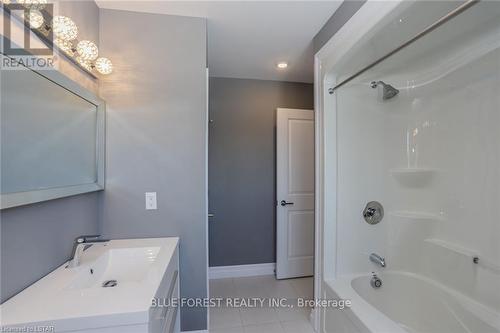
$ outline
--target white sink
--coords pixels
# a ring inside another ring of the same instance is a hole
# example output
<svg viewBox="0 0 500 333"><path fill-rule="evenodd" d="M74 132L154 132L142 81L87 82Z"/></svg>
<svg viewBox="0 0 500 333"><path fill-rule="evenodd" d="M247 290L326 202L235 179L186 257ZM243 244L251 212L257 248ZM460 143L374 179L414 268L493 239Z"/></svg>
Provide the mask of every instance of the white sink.
<svg viewBox="0 0 500 333"><path fill-rule="evenodd" d="M66 263L0 306L1 327L31 326L44 325L55 326L56 332L85 330L122 325L143 325L148 322L152 299L158 296L159 289L171 261L177 259L178 238L156 238L146 239L112 240L106 243L93 245L82 253L80 266L73 268L66 268ZM107 287L102 286L108 281Z"/></svg>
<svg viewBox="0 0 500 333"><path fill-rule="evenodd" d="M97 257L97 259L87 265L76 267L77 273L74 279L68 284L67 288L72 289L101 288L106 281L112 280L117 282L117 285L123 286L132 283L138 283L143 282L148 279L148 274L152 265L156 262L160 247L138 247L136 248L109 248ZM100 246L95 244L96 248Z"/></svg>

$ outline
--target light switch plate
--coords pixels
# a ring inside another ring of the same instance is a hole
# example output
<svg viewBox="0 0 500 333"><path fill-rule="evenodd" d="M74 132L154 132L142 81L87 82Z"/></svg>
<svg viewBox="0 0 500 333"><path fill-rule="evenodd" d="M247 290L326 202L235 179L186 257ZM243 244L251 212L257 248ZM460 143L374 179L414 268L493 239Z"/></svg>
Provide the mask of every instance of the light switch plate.
<svg viewBox="0 0 500 333"><path fill-rule="evenodd" d="M157 208L157 199L156 192L146 192L145 195L146 206L146 210L156 210Z"/></svg>

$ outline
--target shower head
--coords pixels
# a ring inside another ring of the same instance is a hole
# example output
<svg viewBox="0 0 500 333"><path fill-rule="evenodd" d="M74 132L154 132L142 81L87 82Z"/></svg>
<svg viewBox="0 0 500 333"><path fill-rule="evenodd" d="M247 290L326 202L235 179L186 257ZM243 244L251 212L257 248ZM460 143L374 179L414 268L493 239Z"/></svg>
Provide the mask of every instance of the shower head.
<svg viewBox="0 0 500 333"><path fill-rule="evenodd" d="M377 85L382 85L383 89L383 94L382 96L383 100L388 100L396 96L399 92L399 90L390 85L385 83L382 81L373 81L371 82L371 86L372 88L376 88L379 86Z"/></svg>

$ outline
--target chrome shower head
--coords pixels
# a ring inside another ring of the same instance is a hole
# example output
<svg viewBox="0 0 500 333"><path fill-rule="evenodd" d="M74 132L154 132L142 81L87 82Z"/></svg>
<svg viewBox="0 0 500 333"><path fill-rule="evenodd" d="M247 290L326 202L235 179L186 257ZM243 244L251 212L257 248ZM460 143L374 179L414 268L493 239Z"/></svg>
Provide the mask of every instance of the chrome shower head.
<svg viewBox="0 0 500 333"><path fill-rule="evenodd" d="M376 88L379 86L377 85L382 85L383 89L382 99L384 100L388 100L396 96L399 92L399 90L390 85L385 83L382 81L373 81L371 82L371 86L372 88Z"/></svg>

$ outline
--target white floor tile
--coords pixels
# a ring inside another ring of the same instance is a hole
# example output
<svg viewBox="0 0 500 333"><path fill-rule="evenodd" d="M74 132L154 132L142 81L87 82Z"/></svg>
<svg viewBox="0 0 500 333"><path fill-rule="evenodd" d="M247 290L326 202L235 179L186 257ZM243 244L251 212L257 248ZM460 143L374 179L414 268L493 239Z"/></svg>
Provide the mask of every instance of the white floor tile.
<svg viewBox="0 0 500 333"><path fill-rule="evenodd" d="M296 307L292 308L269 308L266 301L264 308L210 308L210 333L313 333L312 327L309 321L310 309ZM276 280L274 276L258 276L241 278L210 280L210 297L239 298L288 298L288 304L296 304L297 297L308 298L313 298L313 278L307 278L280 280Z"/></svg>
<svg viewBox="0 0 500 333"><path fill-rule="evenodd" d="M280 324L281 323L269 323L271 324L266 324L254 325L244 326L244 332L247 333L283 333L285 332Z"/></svg>
<svg viewBox="0 0 500 333"><path fill-rule="evenodd" d="M210 313L210 321L209 325L210 329L230 328L242 326L242 323L239 309L235 308L224 308L213 308L209 309Z"/></svg>
<svg viewBox="0 0 500 333"><path fill-rule="evenodd" d="M276 310L279 320L283 322L286 321L302 321L309 322L310 311L312 311L308 308L301 308L296 307L292 308L277 308Z"/></svg>
<svg viewBox="0 0 500 333"><path fill-rule="evenodd" d="M295 290L300 297L305 298L312 299L314 295L314 289L313 285L314 282L312 277L308 277L306 278L301 278L293 279L289 280Z"/></svg>
<svg viewBox="0 0 500 333"><path fill-rule="evenodd" d="M210 280L209 284L210 292L210 296L213 297L223 297L225 298L230 297L234 297L236 292L236 289L232 278L227 278L229 279L220 279Z"/></svg>
<svg viewBox="0 0 500 333"><path fill-rule="evenodd" d="M274 308L240 308L241 317L243 326L248 325L259 324L279 322L278 314Z"/></svg>
<svg viewBox="0 0 500 333"><path fill-rule="evenodd" d="M208 331L211 333L244 333L244 328L242 327L233 327L231 328L211 329Z"/></svg>
<svg viewBox="0 0 500 333"><path fill-rule="evenodd" d="M271 297L270 294L273 290L275 280L274 276L258 276L254 277L248 277L238 278L234 279L234 285L236 289L235 297Z"/></svg>
<svg viewBox="0 0 500 333"><path fill-rule="evenodd" d="M285 322L282 322L281 324L284 331L284 332L289 333L314 333L312 326L309 322L301 321L289 321Z"/></svg>
<svg viewBox="0 0 500 333"><path fill-rule="evenodd" d="M295 299L300 296L300 295L293 286L291 282L291 280L275 280L271 282L270 283L270 289L269 291L270 297L274 297L285 298Z"/></svg>

